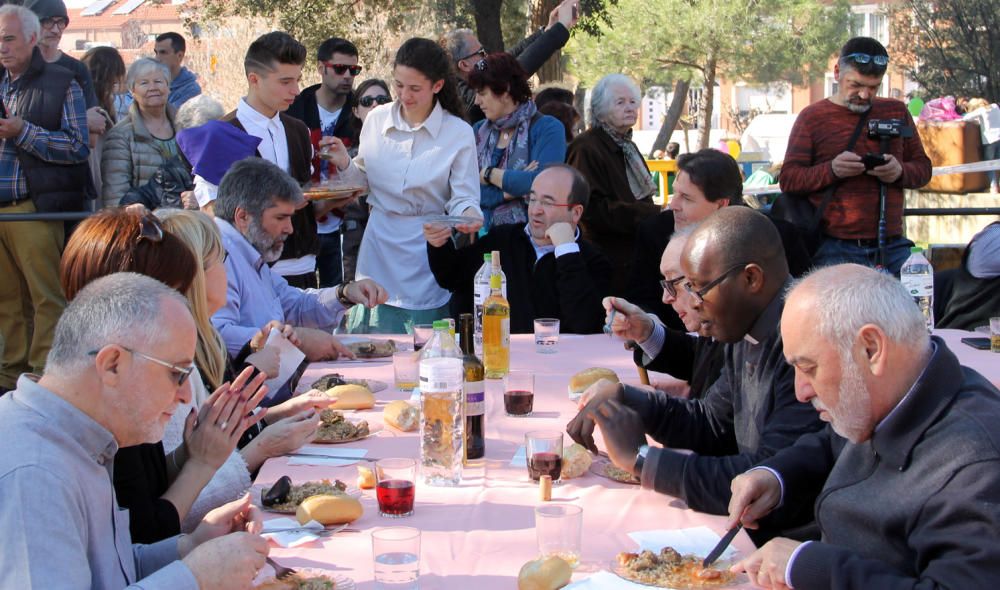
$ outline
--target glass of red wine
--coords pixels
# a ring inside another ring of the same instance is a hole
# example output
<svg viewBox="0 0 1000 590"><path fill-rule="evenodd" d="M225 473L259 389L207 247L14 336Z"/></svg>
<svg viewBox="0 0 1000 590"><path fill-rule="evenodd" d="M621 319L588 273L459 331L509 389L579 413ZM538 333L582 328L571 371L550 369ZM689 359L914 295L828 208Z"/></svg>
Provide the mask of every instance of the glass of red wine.
<svg viewBox="0 0 1000 590"><path fill-rule="evenodd" d="M509 371L504 378L504 407L507 415L519 417L530 416L533 410L534 373L529 371Z"/></svg>
<svg viewBox="0 0 1000 590"><path fill-rule="evenodd" d="M530 478L535 481L539 480L542 475L549 475L554 483L561 478L563 444L563 433L556 431L532 431L525 434L527 465Z"/></svg>
<svg viewBox="0 0 1000 590"><path fill-rule="evenodd" d="M376 493L380 515L391 518L397 518L409 516L413 514L415 490L416 460L406 458L387 458L378 460L375 465Z"/></svg>

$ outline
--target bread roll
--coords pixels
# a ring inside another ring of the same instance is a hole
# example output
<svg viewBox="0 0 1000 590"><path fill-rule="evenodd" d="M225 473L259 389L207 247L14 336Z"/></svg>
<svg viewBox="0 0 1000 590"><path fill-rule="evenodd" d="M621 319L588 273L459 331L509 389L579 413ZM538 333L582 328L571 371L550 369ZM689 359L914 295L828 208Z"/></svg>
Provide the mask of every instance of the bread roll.
<svg viewBox="0 0 1000 590"><path fill-rule="evenodd" d="M419 410L404 400L397 400L388 404L383 411L383 416L384 422L401 431L411 431L416 429L419 424Z"/></svg>
<svg viewBox="0 0 1000 590"><path fill-rule="evenodd" d="M575 443L564 449L561 473L562 479L569 479L582 476L590 468L593 459L589 451L579 443Z"/></svg>
<svg viewBox="0 0 1000 590"><path fill-rule="evenodd" d="M614 371L605 368L593 367L579 372L572 376L569 383L569 391L572 393L582 393L591 385L602 379L606 379L616 383L621 381Z"/></svg>
<svg viewBox="0 0 1000 590"><path fill-rule="evenodd" d="M572 575L572 569L566 561L556 556L542 558L528 562L521 568L518 577L518 590L556 590L565 586L570 582Z"/></svg>
<svg viewBox="0 0 1000 590"><path fill-rule="evenodd" d="M325 394L338 400L329 408L340 410L363 409L369 409L373 407L375 401L374 394L364 386L353 384L345 384L336 386L327 390Z"/></svg>
<svg viewBox="0 0 1000 590"><path fill-rule="evenodd" d="M305 526L311 519L325 525L349 523L360 518L363 513L363 508L359 500L350 496L342 495L315 495L307 498L297 507L296 516L299 523Z"/></svg>
<svg viewBox="0 0 1000 590"><path fill-rule="evenodd" d="M371 468L366 466L357 466L358 474L357 482L360 489L374 489L376 486L375 474Z"/></svg>

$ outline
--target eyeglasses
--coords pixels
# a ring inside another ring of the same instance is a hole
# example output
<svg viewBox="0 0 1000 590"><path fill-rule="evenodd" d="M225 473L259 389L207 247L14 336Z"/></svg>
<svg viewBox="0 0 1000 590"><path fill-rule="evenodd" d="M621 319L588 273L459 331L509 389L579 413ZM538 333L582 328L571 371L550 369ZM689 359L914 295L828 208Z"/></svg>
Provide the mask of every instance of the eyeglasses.
<svg viewBox="0 0 1000 590"><path fill-rule="evenodd" d="M544 208L561 207L571 207L575 205L574 203L558 203L546 198L541 198L530 193L523 199L528 206L539 206Z"/></svg>
<svg viewBox="0 0 1000 590"><path fill-rule="evenodd" d="M195 368L193 364L186 367L180 366L129 348L122 345L118 345L123 349L132 354L154 363L170 369L174 376L174 381L177 387L181 387L188 379ZM98 350L88 351L88 355L93 356L98 354Z"/></svg>
<svg viewBox="0 0 1000 590"><path fill-rule="evenodd" d="M388 103L392 100L390 96L384 95L379 95L377 96L365 96L359 99L359 105L366 108L371 107L377 103L379 105L383 105Z"/></svg>
<svg viewBox="0 0 1000 590"><path fill-rule="evenodd" d="M47 17L40 20L41 27L48 29L56 27L65 29L67 27L69 21L67 17L55 16L57 17Z"/></svg>
<svg viewBox="0 0 1000 590"><path fill-rule="evenodd" d="M164 235L163 229L158 219L151 214L145 214L139 217L140 230L137 242L145 239L155 243L162 242Z"/></svg>
<svg viewBox="0 0 1000 590"><path fill-rule="evenodd" d="M662 288L670 298L675 299L678 297L677 285L687 277L681 276L670 280L662 279L658 282Z"/></svg>
<svg viewBox="0 0 1000 590"><path fill-rule="evenodd" d="M888 65L889 57L885 55L873 55L865 53L852 53L841 57L841 59L852 60L858 64L867 64L873 61L875 65L884 67Z"/></svg>
<svg viewBox="0 0 1000 590"><path fill-rule="evenodd" d="M477 56L477 55L484 59L487 55L487 52L484 47L480 47L478 50L463 57L455 61L460 62L467 59ZM477 62L476 66L478 67L479 63ZM482 60L479 61L482 62Z"/></svg>
<svg viewBox="0 0 1000 590"><path fill-rule="evenodd" d="M331 62L322 61L323 67L332 69L338 75L342 75L349 70L351 76L357 76L362 72L363 67L359 65L339 64L329 63Z"/></svg>
<svg viewBox="0 0 1000 590"><path fill-rule="evenodd" d="M689 280L684 285L685 290L695 299L698 304L704 303L704 297L707 293L727 279L735 270L743 270L747 265L747 263L740 263L728 269L720 276L710 282L701 289L695 290Z"/></svg>

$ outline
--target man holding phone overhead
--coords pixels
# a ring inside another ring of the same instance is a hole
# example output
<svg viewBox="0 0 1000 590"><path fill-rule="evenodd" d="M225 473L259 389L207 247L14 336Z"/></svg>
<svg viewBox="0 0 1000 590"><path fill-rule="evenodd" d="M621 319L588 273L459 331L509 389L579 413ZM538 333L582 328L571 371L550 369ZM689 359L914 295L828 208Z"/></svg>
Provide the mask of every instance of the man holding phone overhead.
<svg viewBox="0 0 1000 590"><path fill-rule="evenodd" d="M814 206L822 208L822 222L818 230L823 234L813 260L817 266L846 262L873 266L878 252L879 201L880 183L886 186L886 269L897 275L913 244L902 236L903 188L921 188L931 177L931 164L916 133L890 138L884 154L880 144L880 130L915 129L914 123L904 104L898 100L879 98L890 59L884 45L869 37L854 37L844 45L834 71L836 92L830 97L809 106L800 113L792 129L780 177L781 190L797 198L807 198Z"/></svg>

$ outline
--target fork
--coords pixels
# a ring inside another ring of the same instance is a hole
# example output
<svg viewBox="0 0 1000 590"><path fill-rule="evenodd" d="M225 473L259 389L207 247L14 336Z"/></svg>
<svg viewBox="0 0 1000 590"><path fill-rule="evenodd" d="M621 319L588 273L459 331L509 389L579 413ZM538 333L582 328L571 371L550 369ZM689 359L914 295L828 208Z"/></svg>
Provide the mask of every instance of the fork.
<svg viewBox="0 0 1000 590"><path fill-rule="evenodd" d="M269 557L266 557L266 563L270 565L275 571L275 578L279 580L285 580L296 574L296 570L282 566Z"/></svg>
<svg viewBox="0 0 1000 590"><path fill-rule="evenodd" d="M603 332L609 336L609 338L613 336L613 331L612 327L617 311L616 307L612 307L610 313L609 319L607 323L603 328Z"/></svg>

